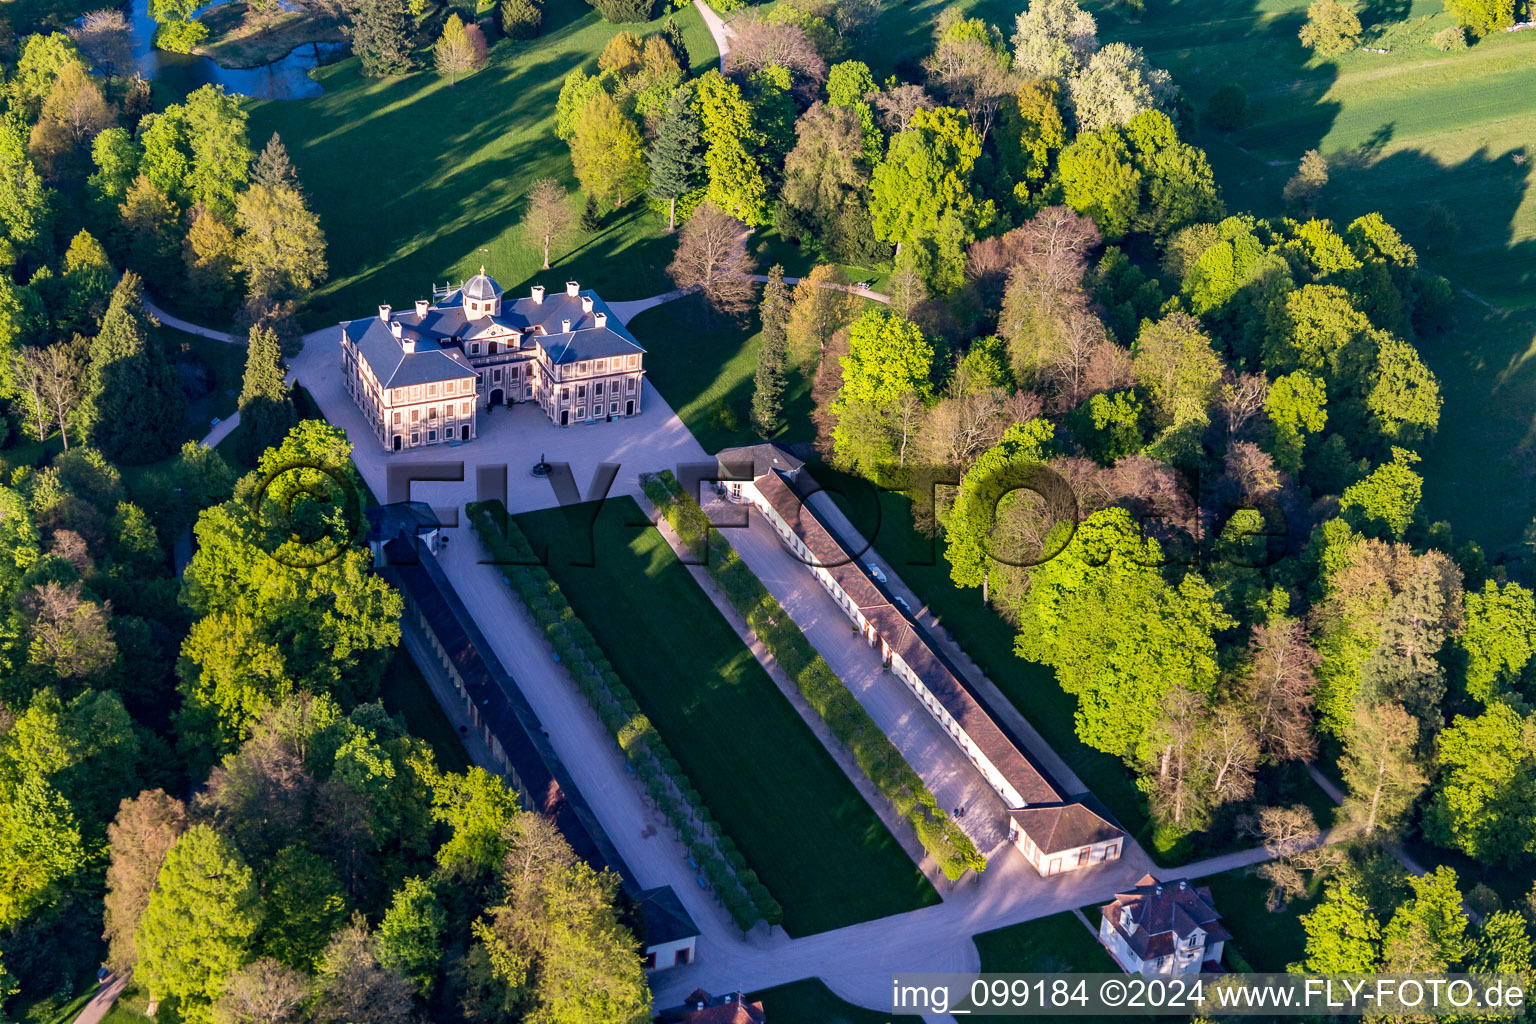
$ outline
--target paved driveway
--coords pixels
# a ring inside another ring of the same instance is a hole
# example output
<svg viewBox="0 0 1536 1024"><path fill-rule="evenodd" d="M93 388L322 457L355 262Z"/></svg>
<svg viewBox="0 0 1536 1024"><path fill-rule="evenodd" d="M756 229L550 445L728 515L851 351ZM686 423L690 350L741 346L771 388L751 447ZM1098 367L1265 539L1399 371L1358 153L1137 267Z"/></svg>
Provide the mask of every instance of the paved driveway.
<svg viewBox="0 0 1536 1024"><path fill-rule="evenodd" d="M386 466L418 466L435 463L463 463L463 483L416 483L409 497L441 507L458 507L476 498L476 471L481 467L506 467L509 511L520 512L559 504L550 481L533 477L530 470L542 457L553 463L568 463L581 497L589 497L593 475L600 463L617 463L620 467L609 494L639 494L638 474L706 459L704 451L661 395L647 383L639 415L625 419L558 428L532 402L478 413L476 440L456 446L440 445L387 454L346 389L340 359L339 326L307 334L303 350L291 363L293 375L309 392L331 423L346 430L354 446L354 459L363 478L380 501L387 501Z"/></svg>
<svg viewBox="0 0 1536 1024"><path fill-rule="evenodd" d="M750 567L916 771L946 810L966 809L958 822L985 855L1007 856L1005 805L955 744L896 676L884 668L878 651L862 640L841 608L813 578L809 569L785 548L773 528L754 509L745 529L732 528L721 531ZM709 512L715 522L731 522L747 507L712 503Z"/></svg>

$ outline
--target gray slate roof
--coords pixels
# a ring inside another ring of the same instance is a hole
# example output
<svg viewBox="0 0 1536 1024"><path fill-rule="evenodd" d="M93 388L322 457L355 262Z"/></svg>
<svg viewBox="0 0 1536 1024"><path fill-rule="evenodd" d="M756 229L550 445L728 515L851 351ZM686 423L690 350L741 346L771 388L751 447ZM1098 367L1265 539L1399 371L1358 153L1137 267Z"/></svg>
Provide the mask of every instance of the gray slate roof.
<svg viewBox="0 0 1536 1024"><path fill-rule="evenodd" d="M500 315L471 322L462 309L467 292L474 299L482 281L495 285L491 279L478 276L440 300L421 317L412 309L391 312L391 321L401 323L402 337L416 340L416 352L407 356L387 323L375 316L343 323L343 330L359 349L383 387L397 387L458 379L475 374L456 341L514 332L523 336L523 344L536 340L554 364L566 364L597 358L641 354L645 351L599 296L589 289L571 297L563 289L536 303L530 296L513 299L503 295ZM582 297L591 297L594 309L589 313L582 310ZM607 314L606 326L596 326L597 313ZM566 319L571 322L571 331L564 330Z"/></svg>

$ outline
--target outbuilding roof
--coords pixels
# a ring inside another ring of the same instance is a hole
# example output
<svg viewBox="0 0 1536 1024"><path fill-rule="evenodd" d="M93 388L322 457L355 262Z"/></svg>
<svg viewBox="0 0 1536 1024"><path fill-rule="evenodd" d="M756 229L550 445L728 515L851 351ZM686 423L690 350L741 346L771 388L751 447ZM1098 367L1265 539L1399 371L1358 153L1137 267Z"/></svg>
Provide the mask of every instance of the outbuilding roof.
<svg viewBox="0 0 1536 1024"><path fill-rule="evenodd" d="M401 591L425 621L464 684L464 692L501 746L510 768L523 784L533 809L553 821L577 856L599 871L610 868L617 874L627 895L637 903L646 934L642 938L648 947L700 934L687 911L670 886L643 890L572 779L514 678L507 672L434 557L407 527L384 545L386 559L378 574ZM419 510L390 505L380 519L408 525L419 517Z"/></svg>

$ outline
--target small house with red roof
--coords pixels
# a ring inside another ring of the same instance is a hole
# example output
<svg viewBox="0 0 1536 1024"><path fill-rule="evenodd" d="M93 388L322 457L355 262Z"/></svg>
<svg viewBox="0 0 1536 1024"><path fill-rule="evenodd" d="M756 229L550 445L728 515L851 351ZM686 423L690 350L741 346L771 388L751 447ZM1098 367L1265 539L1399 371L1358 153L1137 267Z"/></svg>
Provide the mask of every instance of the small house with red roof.
<svg viewBox="0 0 1536 1024"><path fill-rule="evenodd" d="M1127 973L1156 974L1186 974L1219 972L1224 943L1232 937L1222 925L1209 887L1196 887L1183 879L1162 883L1148 873L1128 892L1117 893L1113 902L1101 906L1100 941Z"/></svg>
<svg viewBox="0 0 1536 1024"><path fill-rule="evenodd" d="M657 1018L658 1024L765 1024L766 1018L761 1002L748 1002L740 991L713 997L703 989L695 989L680 1006L661 1011Z"/></svg>

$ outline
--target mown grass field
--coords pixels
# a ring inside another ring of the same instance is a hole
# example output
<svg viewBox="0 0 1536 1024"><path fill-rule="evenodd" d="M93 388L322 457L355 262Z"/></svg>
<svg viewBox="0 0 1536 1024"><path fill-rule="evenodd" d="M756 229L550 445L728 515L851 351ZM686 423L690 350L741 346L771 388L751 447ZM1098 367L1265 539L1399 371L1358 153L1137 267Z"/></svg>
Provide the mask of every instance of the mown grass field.
<svg viewBox="0 0 1536 1024"><path fill-rule="evenodd" d="M642 312L628 326L647 349L646 364L648 381L663 395L706 451L712 453L729 446L753 443L762 438L751 422L751 404L761 339L756 317L745 323L704 319L698 300L686 298ZM813 408L809 380L791 372L786 383L781 432L786 441L804 440Z"/></svg>
<svg viewBox="0 0 1536 1024"><path fill-rule="evenodd" d="M472 276L482 263L506 289L520 289L533 277L554 285L572 276L612 300L638 298L670 288L664 270L674 247L663 220L638 201L605 218L600 232L583 238L547 272L518 227L526 187L538 177L554 177L576 188L567 147L554 136L555 105L564 75L577 66L595 73L598 54L620 27L603 22L583 0L554 0L544 6L544 30L535 40L496 42L487 67L451 86L432 69L428 53L422 70L398 78L370 79L353 58L315 72L326 92L308 100L250 101L250 137L260 145L275 131L281 133L327 236L330 277L309 303L304 317L311 328L362 314L387 301L399 307L427 295L431 284ZM677 13L694 69L699 71L719 59L698 13L690 7ZM662 21L627 28L647 33L660 31Z"/></svg>
<svg viewBox="0 0 1536 1024"><path fill-rule="evenodd" d="M587 625L714 815L785 910L785 929L796 937L937 903L938 895L810 731L631 498L606 500L596 518L589 568L569 562L589 560L570 543L570 524L562 509L541 510L515 517L537 550L550 547L550 570L583 623Z"/></svg>
<svg viewBox="0 0 1536 1024"><path fill-rule="evenodd" d="M1267 904L1269 885L1247 867L1198 880L1196 884L1210 886L1215 906L1222 915L1222 922L1233 935L1232 944L1240 957L1257 972L1284 972L1289 964L1304 959L1306 936L1299 916L1311 910L1322 898L1322 885L1314 883L1307 897L1289 902L1284 911L1277 913L1270 911ZM1239 970L1229 958L1228 967Z"/></svg>
<svg viewBox="0 0 1536 1024"><path fill-rule="evenodd" d="M848 1003L837 996L819 979L812 978L749 994L747 999L762 1002L766 1018L770 1021L785 1021L794 1024L918 1024L922 1017L897 1015L871 1010Z"/></svg>

